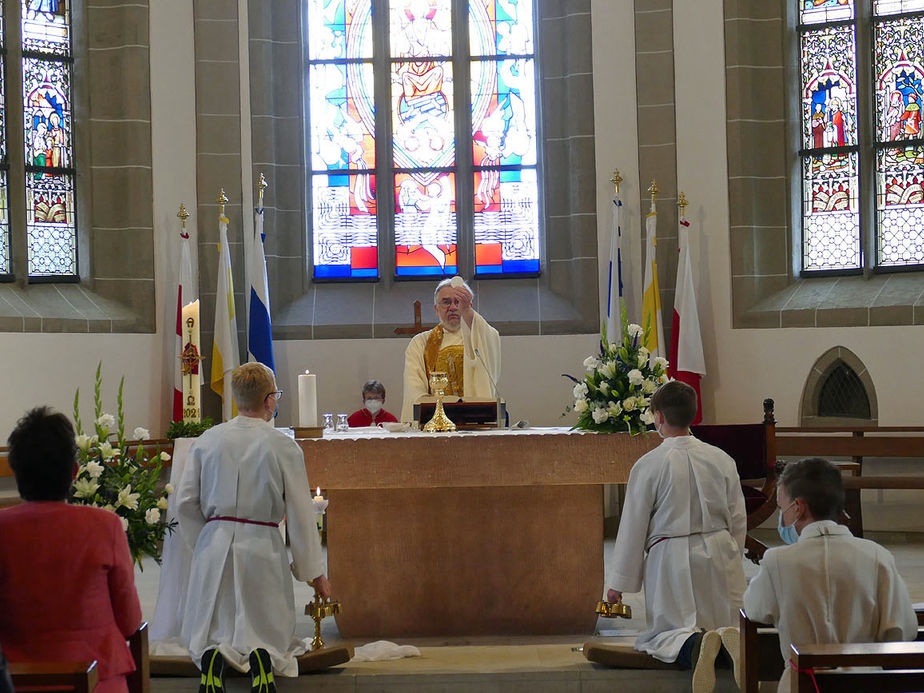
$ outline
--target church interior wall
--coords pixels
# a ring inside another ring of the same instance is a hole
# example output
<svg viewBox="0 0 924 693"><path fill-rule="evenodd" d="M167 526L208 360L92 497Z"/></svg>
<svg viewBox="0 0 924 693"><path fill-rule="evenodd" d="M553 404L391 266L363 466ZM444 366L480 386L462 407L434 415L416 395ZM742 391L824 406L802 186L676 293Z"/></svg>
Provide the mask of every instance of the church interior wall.
<svg viewBox="0 0 924 693"><path fill-rule="evenodd" d="M749 421L759 416L762 398L774 397L781 425L797 425L803 386L817 357L833 346L844 345L866 364L879 396L880 425L920 424L920 408L908 383L924 344L921 326L745 329L733 328L726 142L723 0L673 4L677 185L691 201L686 213L696 230L692 251L699 267L697 289L708 373L703 384L706 419L726 422ZM7 357L3 384L6 395L0 408L0 430L8 432L26 407L42 401L69 413L75 387L90 393L95 364L102 359L106 386L115 388L121 373L126 375L126 423L163 430L167 422L173 363L172 305L165 298L176 281L176 212L181 201L193 215L187 224L195 235L197 202L196 123L192 9L180 1L151 4L151 76L157 324L156 334L0 334L0 349ZM634 4L631 0L592 0L598 263L601 302L605 299L607 249L612 217L612 168L621 169L626 201L642 199L637 134L637 88ZM296 373L308 367L320 374L320 409L351 412L358 403L357 387L368 377L381 378L389 388L388 408L399 409L404 338L277 341L280 385L288 391L280 406L279 424L292 424ZM510 402L512 416L539 425L557 425L571 390L559 374L579 372L583 358L595 348L593 334L502 337L504 367L499 389ZM625 205L622 220L628 243L630 317L636 320L641 259L641 219L636 201ZM427 317L426 291L420 291Z"/></svg>

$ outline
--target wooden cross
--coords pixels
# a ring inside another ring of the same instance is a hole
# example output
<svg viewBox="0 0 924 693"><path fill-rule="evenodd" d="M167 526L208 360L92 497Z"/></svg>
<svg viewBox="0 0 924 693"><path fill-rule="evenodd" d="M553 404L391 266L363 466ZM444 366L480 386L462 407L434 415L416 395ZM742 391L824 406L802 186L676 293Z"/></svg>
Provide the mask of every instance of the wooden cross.
<svg viewBox="0 0 924 693"><path fill-rule="evenodd" d="M414 302L414 324L409 327L403 327L395 328L394 332L398 335L403 335L408 334L412 335L427 331L431 328L423 326L421 319L421 302L418 300Z"/></svg>

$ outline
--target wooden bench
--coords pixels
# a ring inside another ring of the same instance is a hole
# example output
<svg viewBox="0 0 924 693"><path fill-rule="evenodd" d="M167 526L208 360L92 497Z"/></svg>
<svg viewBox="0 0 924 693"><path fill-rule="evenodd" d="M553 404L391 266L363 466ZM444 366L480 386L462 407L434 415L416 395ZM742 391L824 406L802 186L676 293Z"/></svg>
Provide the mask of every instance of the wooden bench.
<svg viewBox="0 0 924 693"><path fill-rule="evenodd" d="M758 693L760 681L779 681L785 667L780 650L779 632L773 625L750 620L744 610L740 608L741 656L741 690L745 693ZM919 627L917 642L924 642L924 610L916 610Z"/></svg>
<svg viewBox="0 0 924 693"><path fill-rule="evenodd" d="M888 642L886 643L807 645L792 645L793 677L792 692L797 693L875 691L924 691L924 642ZM841 667L884 667L884 670L846 670Z"/></svg>
<svg viewBox="0 0 924 693"><path fill-rule="evenodd" d="M96 660L91 662L9 662L9 669L16 691L40 690L45 691L74 691L78 693L91 693L98 685L98 669ZM137 631L129 637L128 644L135 666L135 671L126 676L129 693L150 693L150 664L148 644L148 622L142 622Z"/></svg>
<svg viewBox="0 0 924 693"><path fill-rule="evenodd" d="M886 427L858 426L854 427L776 427L777 455L789 457L851 458L849 463L835 463L852 474L843 478L846 494L846 510L850 517L847 524L855 536L863 537L862 508L860 498L862 489L924 489L924 464L919 475L911 476L885 476L865 473L864 458L873 457L915 458L924 460L924 427Z"/></svg>

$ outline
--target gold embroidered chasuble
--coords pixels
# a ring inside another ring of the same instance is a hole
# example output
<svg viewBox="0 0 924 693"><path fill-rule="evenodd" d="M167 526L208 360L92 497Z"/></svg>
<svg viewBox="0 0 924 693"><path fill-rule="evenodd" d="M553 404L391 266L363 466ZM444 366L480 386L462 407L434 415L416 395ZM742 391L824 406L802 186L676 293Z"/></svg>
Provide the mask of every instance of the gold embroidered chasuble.
<svg viewBox="0 0 924 693"><path fill-rule="evenodd" d="M427 380L429 391L429 375L435 371L441 371L447 373L448 385L445 394L449 395L464 396L464 347L461 343L441 348L444 334L444 329L441 323L430 332L424 352Z"/></svg>

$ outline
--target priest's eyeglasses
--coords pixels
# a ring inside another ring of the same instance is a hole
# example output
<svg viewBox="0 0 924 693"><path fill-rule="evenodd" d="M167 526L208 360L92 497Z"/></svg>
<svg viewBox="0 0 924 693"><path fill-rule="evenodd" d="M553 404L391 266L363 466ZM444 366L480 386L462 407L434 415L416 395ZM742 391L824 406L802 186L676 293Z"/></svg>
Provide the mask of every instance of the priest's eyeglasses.
<svg viewBox="0 0 924 693"><path fill-rule="evenodd" d="M276 391L272 391L267 394L266 397L269 397L270 395L274 395L277 401L282 398L283 394L283 390L278 390Z"/></svg>

